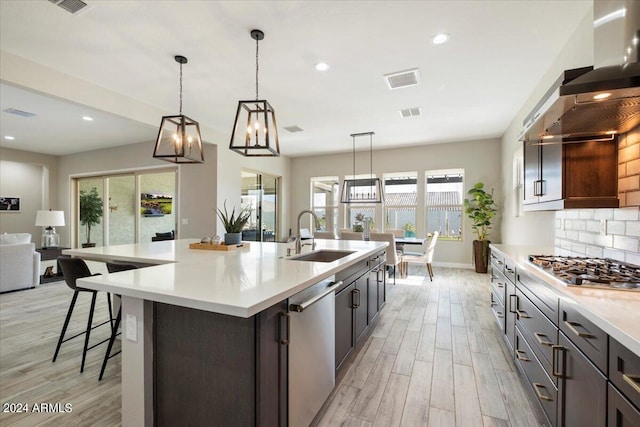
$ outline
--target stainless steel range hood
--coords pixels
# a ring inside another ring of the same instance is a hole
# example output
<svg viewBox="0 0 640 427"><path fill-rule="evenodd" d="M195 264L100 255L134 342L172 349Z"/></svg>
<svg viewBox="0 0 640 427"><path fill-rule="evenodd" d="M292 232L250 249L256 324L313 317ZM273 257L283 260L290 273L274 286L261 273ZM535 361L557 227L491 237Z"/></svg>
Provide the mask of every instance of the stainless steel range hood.
<svg viewBox="0 0 640 427"><path fill-rule="evenodd" d="M640 0L594 0L594 59L595 67L587 67L565 71L524 121L524 129L520 136L521 140L533 145L555 144L599 140L613 140L617 134L626 133L640 124Z"/></svg>

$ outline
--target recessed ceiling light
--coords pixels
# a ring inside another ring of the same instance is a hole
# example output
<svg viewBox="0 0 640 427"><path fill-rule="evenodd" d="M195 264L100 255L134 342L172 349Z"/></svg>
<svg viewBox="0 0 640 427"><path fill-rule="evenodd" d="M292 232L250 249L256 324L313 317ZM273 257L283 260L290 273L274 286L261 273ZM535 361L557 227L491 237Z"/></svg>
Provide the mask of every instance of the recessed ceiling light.
<svg viewBox="0 0 640 427"><path fill-rule="evenodd" d="M450 39L450 35L446 33L439 33L432 38L432 43L438 45L438 44L442 44L446 42Z"/></svg>
<svg viewBox="0 0 640 427"><path fill-rule="evenodd" d="M3 137L5 138L3 139L10 140L15 140L15 137L7 135Z"/></svg>
<svg viewBox="0 0 640 427"><path fill-rule="evenodd" d="M326 71L330 68L328 64L323 62L320 62L315 65L316 70L321 71Z"/></svg>
<svg viewBox="0 0 640 427"><path fill-rule="evenodd" d="M89 116L83 116L82 119L86 121L93 121L93 118Z"/></svg>
<svg viewBox="0 0 640 427"><path fill-rule="evenodd" d="M594 96L593 95L593 99L598 100L602 100L607 98L611 96L611 93L601 93Z"/></svg>

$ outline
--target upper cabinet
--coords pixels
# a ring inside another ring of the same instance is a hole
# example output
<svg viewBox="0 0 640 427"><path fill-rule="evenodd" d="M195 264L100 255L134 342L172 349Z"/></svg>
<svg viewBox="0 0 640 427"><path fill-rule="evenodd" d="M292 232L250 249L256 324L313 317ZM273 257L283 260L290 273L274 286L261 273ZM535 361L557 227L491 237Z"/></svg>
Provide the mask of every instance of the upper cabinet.
<svg viewBox="0 0 640 427"><path fill-rule="evenodd" d="M529 145L524 142L524 196L523 207L525 211L544 210L558 210L572 208L596 208L619 207L617 184L618 154L617 140L612 142L589 142L543 145Z"/></svg>

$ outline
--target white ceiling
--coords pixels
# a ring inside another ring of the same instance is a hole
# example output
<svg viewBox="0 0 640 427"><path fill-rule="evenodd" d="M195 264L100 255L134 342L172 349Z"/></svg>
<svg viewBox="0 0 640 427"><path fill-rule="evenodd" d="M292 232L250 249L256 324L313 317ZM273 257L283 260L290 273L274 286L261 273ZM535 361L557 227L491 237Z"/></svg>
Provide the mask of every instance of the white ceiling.
<svg viewBox="0 0 640 427"><path fill-rule="evenodd" d="M266 38L260 42L260 95L274 106L279 126L281 152L289 157L351 150L351 133L375 131L374 148L392 147L500 137L577 26L592 9L592 0L518 1L112 1L84 1L90 5L74 16L45 0L1 0L0 5L0 49L173 114L178 112L178 65L172 57L180 53L190 60L184 67L184 113L229 138L238 101L255 97L255 43L248 34L252 28L263 29ZM27 119L0 112L1 135L13 134L15 141L1 140L0 146L58 155L155 139L157 129L150 123L138 123L115 115L3 83L0 88L2 110L11 107L39 114L36 118ZM416 67L420 69L420 85L390 91L382 75ZM437 46L430 43L430 37L442 31L452 34L449 43ZM423 116L403 119L397 110L421 106ZM322 60L332 67L326 72L315 71L314 65ZM289 133L283 127L299 125L305 132ZM82 114L94 117L93 123L81 121ZM226 141L208 141L227 145Z"/></svg>

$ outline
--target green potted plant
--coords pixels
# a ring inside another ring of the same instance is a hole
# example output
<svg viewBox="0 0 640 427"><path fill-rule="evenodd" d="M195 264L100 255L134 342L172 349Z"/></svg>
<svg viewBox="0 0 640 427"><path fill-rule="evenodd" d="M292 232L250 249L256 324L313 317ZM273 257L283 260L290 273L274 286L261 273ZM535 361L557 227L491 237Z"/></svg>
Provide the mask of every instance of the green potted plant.
<svg viewBox="0 0 640 427"><path fill-rule="evenodd" d="M408 222L403 226L405 237L415 237L415 235L416 229L414 224L410 222Z"/></svg>
<svg viewBox="0 0 640 427"><path fill-rule="evenodd" d="M493 188L490 193L484 190L484 183L478 182L472 188L468 190L469 199L464 199L465 212L472 221L472 231L477 234L477 239L473 241L473 256L475 264L475 270L479 273L486 273L488 268L489 250L488 246L491 242L487 239L491 226L491 222L497 212L497 206L493 198Z"/></svg>
<svg viewBox="0 0 640 427"><path fill-rule="evenodd" d="M82 248L89 247L95 247L95 243L91 243L91 227L95 225L100 224L100 220L103 215L103 201L94 186L90 191L82 190L80 191L79 202L79 217L81 225L86 226L87 234L87 242L82 244Z"/></svg>
<svg viewBox="0 0 640 427"><path fill-rule="evenodd" d="M224 238L225 245L240 244L242 239L242 231L249 219L251 214L251 205L241 209L236 216L235 207L233 209L230 215L226 207L226 199L224 205L224 211L217 209L217 215L223 223L226 232Z"/></svg>

